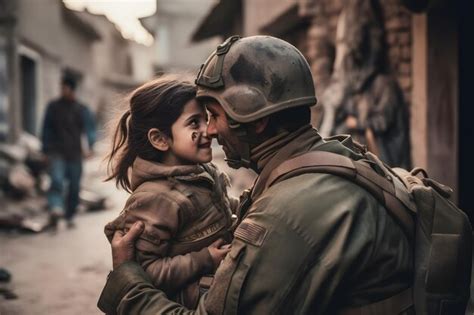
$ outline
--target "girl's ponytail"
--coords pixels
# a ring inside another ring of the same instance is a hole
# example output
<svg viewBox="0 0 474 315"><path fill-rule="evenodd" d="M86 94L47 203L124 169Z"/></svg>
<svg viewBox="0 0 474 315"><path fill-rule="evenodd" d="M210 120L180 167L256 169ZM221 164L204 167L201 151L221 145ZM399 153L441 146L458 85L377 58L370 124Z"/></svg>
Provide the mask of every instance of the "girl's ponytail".
<svg viewBox="0 0 474 315"><path fill-rule="evenodd" d="M120 186L130 193L130 182L128 174L128 170L132 165L137 156L135 152L131 150L128 144L129 132L128 122L131 115L130 110L127 110L121 117L114 133L112 150L107 157L108 162L107 167L109 177L105 181L111 180L115 178L116 186Z"/></svg>
<svg viewBox="0 0 474 315"><path fill-rule="evenodd" d="M162 160L163 152L155 149L148 139L149 129L156 128L172 139L171 127L181 114L186 104L196 96L196 87L189 81L175 76L165 75L159 78L144 84L133 91L128 99L129 109L121 117L113 133L112 150L106 158L108 174L107 180L115 180L117 187L122 186L126 191L131 192L131 181L129 177L129 171L137 157L146 160L157 162Z"/></svg>

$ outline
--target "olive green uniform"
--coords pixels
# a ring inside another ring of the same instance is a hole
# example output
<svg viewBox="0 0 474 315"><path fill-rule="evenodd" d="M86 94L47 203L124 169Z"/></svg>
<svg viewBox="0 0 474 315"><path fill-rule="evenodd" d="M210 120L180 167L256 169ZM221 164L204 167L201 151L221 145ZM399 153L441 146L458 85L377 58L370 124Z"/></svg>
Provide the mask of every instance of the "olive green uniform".
<svg viewBox="0 0 474 315"><path fill-rule="evenodd" d="M322 140L316 130L306 126L294 132L272 138L252 150L252 160L257 161L259 177L252 193L252 201L235 233L232 249L218 269L213 284L208 293L203 296L195 312L199 314L287 314L337 314L350 307L369 304L388 298L408 288L412 281L412 252L410 244L401 229L378 201L362 188L347 180L330 174L305 173L278 182L265 190L265 178L283 161L306 152L320 150L334 152L356 160L362 158L351 147L350 138L344 143ZM136 263L130 262L122 265L111 273L99 301L99 307L108 313L135 314L185 313L190 312L180 305L167 299L163 292L153 287L143 270Z"/></svg>

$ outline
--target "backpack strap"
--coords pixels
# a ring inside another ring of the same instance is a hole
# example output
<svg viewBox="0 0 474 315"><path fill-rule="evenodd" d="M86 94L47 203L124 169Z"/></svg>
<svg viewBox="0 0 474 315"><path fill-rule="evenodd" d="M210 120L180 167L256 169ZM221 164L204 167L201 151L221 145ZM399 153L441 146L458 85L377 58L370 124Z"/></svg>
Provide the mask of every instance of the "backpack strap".
<svg viewBox="0 0 474 315"><path fill-rule="evenodd" d="M399 224L409 239L414 240L415 223L411 213L417 208L405 204L404 200L408 198L399 198L401 188L399 184L404 185L396 182L400 180L396 177L384 172L384 176L376 172L373 167L379 167L375 161L365 160L353 160L345 156L330 152L322 151L313 151L298 156L282 163L271 172L265 185L268 188L277 182L299 175L307 173L323 173L337 175L353 182L370 192L389 212ZM408 195L407 192L402 195Z"/></svg>
<svg viewBox="0 0 474 315"><path fill-rule="evenodd" d="M357 307L352 307L344 309L336 314L341 315L357 315L380 314L388 315L409 314L414 314L414 310L413 308L414 304L413 299L413 290L411 287L395 295L381 301L366 305Z"/></svg>

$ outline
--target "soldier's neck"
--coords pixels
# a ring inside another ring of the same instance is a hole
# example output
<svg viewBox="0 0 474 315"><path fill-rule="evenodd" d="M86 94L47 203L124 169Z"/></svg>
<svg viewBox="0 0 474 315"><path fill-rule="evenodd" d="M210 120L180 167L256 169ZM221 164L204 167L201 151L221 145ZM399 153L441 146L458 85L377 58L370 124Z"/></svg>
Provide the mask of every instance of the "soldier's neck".
<svg viewBox="0 0 474 315"><path fill-rule="evenodd" d="M255 171L259 174L268 162L283 148L284 148L293 140L304 133L305 133L312 129L311 125L307 125L300 128L293 132L283 131L259 144L251 150L251 159L255 167L254 171Z"/></svg>

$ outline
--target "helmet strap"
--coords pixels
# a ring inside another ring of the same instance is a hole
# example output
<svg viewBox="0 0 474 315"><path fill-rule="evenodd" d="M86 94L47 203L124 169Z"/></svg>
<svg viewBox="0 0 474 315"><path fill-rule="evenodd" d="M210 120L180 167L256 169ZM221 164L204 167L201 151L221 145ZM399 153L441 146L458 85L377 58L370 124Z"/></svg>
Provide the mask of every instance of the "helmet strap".
<svg viewBox="0 0 474 315"><path fill-rule="evenodd" d="M229 128L233 130L238 138L242 144L242 147L240 151L240 159L225 159L229 166L236 169L241 167L250 168L254 168L254 163L252 162L250 157L251 153L251 146L255 141L255 135L252 128L250 128L248 124L242 124L234 120L227 115L227 119L229 124Z"/></svg>

